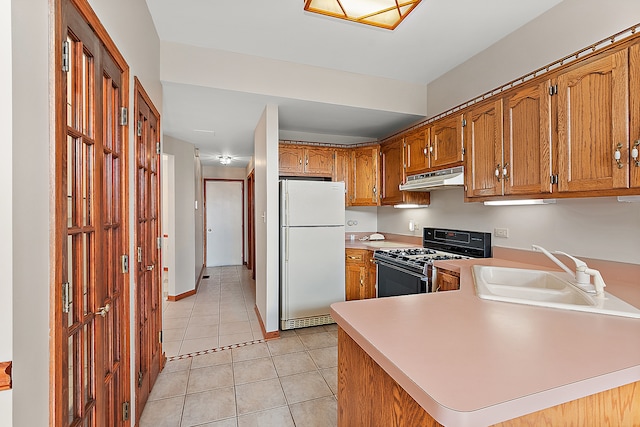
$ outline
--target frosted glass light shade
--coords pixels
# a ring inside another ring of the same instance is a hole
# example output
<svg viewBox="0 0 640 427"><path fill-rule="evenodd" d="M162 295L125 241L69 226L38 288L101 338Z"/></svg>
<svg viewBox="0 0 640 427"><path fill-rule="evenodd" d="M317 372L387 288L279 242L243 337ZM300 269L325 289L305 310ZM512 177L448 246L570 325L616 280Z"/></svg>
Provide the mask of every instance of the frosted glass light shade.
<svg viewBox="0 0 640 427"><path fill-rule="evenodd" d="M305 0L304 10L311 12L342 19L392 30L396 28L402 21L422 0L309 0Z"/></svg>

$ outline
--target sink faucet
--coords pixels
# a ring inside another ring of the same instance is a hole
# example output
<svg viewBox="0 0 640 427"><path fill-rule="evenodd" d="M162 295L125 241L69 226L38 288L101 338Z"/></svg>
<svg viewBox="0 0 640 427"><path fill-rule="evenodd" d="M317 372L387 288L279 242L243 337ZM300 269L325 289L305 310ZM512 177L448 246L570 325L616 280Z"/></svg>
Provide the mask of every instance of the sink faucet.
<svg viewBox="0 0 640 427"><path fill-rule="evenodd" d="M575 271L573 271L547 250L537 245L532 245L533 249L541 252L545 255L557 265L565 271L574 277L578 286L587 292L594 293L598 296L604 296L604 288L606 285L599 271L594 269L589 268L585 262L564 252L556 251L553 253L564 255L573 260L576 266ZM593 286L591 283L591 277L593 277Z"/></svg>

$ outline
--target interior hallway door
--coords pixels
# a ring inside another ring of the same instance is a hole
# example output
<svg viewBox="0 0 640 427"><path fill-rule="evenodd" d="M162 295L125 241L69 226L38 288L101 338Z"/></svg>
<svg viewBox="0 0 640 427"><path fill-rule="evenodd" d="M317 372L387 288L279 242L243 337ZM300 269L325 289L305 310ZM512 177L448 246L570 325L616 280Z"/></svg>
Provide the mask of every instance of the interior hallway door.
<svg viewBox="0 0 640 427"><path fill-rule="evenodd" d="M205 180L206 233L206 261L207 267L230 265L243 265L243 181Z"/></svg>

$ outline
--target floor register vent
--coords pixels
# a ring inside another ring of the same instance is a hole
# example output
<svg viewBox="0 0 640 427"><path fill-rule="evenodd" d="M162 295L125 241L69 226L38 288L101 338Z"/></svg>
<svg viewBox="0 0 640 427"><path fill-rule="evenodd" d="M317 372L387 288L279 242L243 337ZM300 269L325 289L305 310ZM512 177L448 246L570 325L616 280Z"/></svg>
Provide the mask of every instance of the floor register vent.
<svg viewBox="0 0 640 427"><path fill-rule="evenodd" d="M286 321L281 321L281 329L284 330L307 327L316 326L336 323L330 315L324 315L322 316L318 316L306 318L294 319L290 319Z"/></svg>

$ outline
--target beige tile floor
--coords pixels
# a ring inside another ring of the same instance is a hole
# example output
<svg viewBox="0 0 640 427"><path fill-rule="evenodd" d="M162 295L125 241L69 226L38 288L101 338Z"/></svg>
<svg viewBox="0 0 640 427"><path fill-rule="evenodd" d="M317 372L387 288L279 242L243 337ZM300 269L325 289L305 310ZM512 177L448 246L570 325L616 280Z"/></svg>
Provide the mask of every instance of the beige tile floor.
<svg viewBox="0 0 640 427"><path fill-rule="evenodd" d="M205 276L210 276L202 280L197 294L174 302L165 301L163 307L163 347L167 358L227 346L233 344L244 343L263 339L255 311L255 284L248 269L242 266L227 266L206 269Z"/></svg>
<svg viewBox="0 0 640 427"><path fill-rule="evenodd" d="M196 296L165 304L164 328L165 340L164 347L169 360L158 378L143 412L140 427L176 426L243 427L255 426L266 427L308 426L329 427L337 425L337 325L328 325L281 332L281 339L263 342L253 307L255 303L255 284L250 278L250 272L240 266L208 269L209 279L204 279Z"/></svg>

